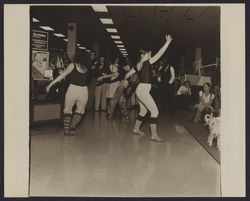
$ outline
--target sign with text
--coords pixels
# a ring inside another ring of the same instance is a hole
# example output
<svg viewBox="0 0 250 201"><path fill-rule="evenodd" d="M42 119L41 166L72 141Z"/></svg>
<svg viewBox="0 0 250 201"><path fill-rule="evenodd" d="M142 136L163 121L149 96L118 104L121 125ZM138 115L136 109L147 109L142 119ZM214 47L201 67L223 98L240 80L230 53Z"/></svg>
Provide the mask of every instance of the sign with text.
<svg viewBox="0 0 250 201"><path fill-rule="evenodd" d="M32 33L32 50L39 50L48 51L48 32L39 31L37 30L33 30Z"/></svg>

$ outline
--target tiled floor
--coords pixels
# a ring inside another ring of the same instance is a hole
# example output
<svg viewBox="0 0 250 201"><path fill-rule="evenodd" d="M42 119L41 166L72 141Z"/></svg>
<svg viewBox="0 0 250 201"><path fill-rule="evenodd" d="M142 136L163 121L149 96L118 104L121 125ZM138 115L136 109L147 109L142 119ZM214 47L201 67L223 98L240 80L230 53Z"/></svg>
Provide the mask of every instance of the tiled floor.
<svg viewBox="0 0 250 201"><path fill-rule="evenodd" d="M31 136L31 165L30 196L89 196L114 197L127 196L131 197L136 196L148 196L165 197L176 196L180 197L191 196L211 196L220 196L220 166L186 130L182 126L182 125L166 115L161 115L159 121L159 135L167 141L161 143L157 143L149 140L149 126L144 124L144 131L148 134L144 137L135 136L131 133L135 117L135 113L131 112L130 117L128 122L122 122L118 115L112 120L106 120L105 113L89 113L86 118L78 129L75 136L64 136L62 132L56 133L50 133Z"/></svg>

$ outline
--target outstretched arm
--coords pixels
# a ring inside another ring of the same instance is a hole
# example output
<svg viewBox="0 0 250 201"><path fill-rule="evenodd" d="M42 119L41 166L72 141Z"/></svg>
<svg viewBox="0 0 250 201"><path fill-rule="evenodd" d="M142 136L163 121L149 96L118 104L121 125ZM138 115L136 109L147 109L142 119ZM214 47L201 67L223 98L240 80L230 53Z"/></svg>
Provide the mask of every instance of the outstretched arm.
<svg viewBox="0 0 250 201"><path fill-rule="evenodd" d="M174 82L175 78L175 72L172 66L170 66L171 78L169 82L169 84L172 84Z"/></svg>
<svg viewBox="0 0 250 201"><path fill-rule="evenodd" d="M129 78L131 76L136 72L134 68L133 68L127 73L126 74L124 78L125 78L125 80Z"/></svg>
<svg viewBox="0 0 250 201"><path fill-rule="evenodd" d="M172 39L171 35L166 35L166 41L164 45L162 47L154 56L149 59L150 64L152 64L156 62L164 53L168 47L172 40Z"/></svg>
<svg viewBox="0 0 250 201"><path fill-rule="evenodd" d="M73 70L74 66L74 64L72 63L68 65L68 66L62 74L61 74L54 80L46 87L46 92L49 92L50 88L55 84L64 78Z"/></svg>

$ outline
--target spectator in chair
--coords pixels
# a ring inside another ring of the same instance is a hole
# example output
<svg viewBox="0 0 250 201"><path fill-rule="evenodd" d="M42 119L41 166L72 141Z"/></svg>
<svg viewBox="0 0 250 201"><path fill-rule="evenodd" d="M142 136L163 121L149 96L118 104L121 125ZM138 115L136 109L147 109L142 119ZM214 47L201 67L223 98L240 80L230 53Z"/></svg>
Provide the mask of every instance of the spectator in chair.
<svg viewBox="0 0 250 201"><path fill-rule="evenodd" d="M191 103L191 85L190 81L185 81L184 85L180 86L177 92L177 96L175 98L176 107L182 109L188 109Z"/></svg>
<svg viewBox="0 0 250 201"><path fill-rule="evenodd" d="M211 84L209 83L204 83L203 88L203 90L199 92L199 103L194 105L193 107L193 111L192 115L187 119L192 120L195 122L201 121L202 120L202 116L206 115L204 114L212 113L214 112L214 108L212 106L213 100L214 102L215 95L210 91L211 89Z"/></svg>

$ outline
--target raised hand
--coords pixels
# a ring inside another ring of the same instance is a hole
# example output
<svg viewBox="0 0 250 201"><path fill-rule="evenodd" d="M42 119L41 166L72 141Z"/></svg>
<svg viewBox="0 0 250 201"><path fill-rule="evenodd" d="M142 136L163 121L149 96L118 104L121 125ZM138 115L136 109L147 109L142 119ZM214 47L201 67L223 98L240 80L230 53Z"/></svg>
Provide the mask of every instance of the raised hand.
<svg viewBox="0 0 250 201"><path fill-rule="evenodd" d="M173 37L171 35L167 34L166 35L166 41L170 43L172 41Z"/></svg>

